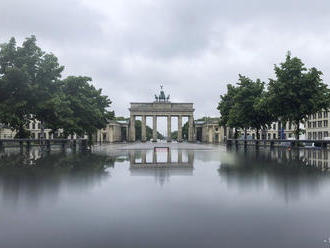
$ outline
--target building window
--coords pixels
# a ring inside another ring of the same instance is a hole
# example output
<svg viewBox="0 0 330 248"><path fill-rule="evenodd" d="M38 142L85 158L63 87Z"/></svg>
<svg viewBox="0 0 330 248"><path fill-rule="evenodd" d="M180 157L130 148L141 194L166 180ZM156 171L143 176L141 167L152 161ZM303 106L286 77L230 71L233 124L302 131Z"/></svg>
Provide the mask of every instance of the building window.
<svg viewBox="0 0 330 248"><path fill-rule="evenodd" d="M322 112L319 112L318 114L318 118L322 118Z"/></svg>
<svg viewBox="0 0 330 248"><path fill-rule="evenodd" d="M276 134L274 132L273 137L273 139L276 139Z"/></svg>
<svg viewBox="0 0 330 248"><path fill-rule="evenodd" d="M291 130L292 128L292 124L293 123L289 122L289 126L288 129Z"/></svg>
<svg viewBox="0 0 330 248"><path fill-rule="evenodd" d="M41 125L42 124L38 123L38 129L41 129Z"/></svg>
<svg viewBox="0 0 330 248"><path fill-rule="evenodd" d="M292 133L289 133L289 138L293 137L292 136Z"/></svg>
<svg viewBox="0 0 330 248"><path fill-rule="evenodd" d="M32 126L33 131L35 128L35 123L33 121Z"/></svg>
<svg viewBox="0 0 330 248"><path fill-rule="evenodd" d="M308 132L308 139L311 140L312 138L312 133L310 132Z"/></svg>
<svg viewBox="0 0 330 248"><path fill-rule="evenodd" d="M268 139L271 139L271 135L272 134L268 133Z"/></svg>
<svg viewBox="0 0 330 248"><path fill-rule="evenodd" d="M317 139L317 133L315 132L313 132L313 138L314 140Z"/></svg>
<svg viewBox="0 0 330 248"><path fill-rule="evenodd" d="M328 117L328 111L324 111L323 115L325 119L326 118Z"/></svg>
<svg viewBox="0 0 330 248"><path fill-rule="evenodd" d="M313 121L313 128L316 128L316 121Z"/></svg>
<svg viewBox="0 0 330 248"><path fill-rule="evenodd" d="M309 121L306 123L308 124L308 128L311 128L311 122Z"/></svg>
<svg viewBox="0 0 330 248"><path fill-rule="evenodd" d="M324 137L328 137L328 131L324 131L323 135Z"/></svg>
<svg viewBox="0 0 330 248"><path fill-rule="evenodd" d="M276 130L276 124L273 124L273 130Z"/></svg>
<svg viewBox="0 0 330 248"><path fill-rule="evenodd" d="M312 117L314 119L316 119L316 114L313 114Z"/></svg>
<svg viewBox="0 0 330 248"><path fill-rule="evenodd" d="M322 121L318 121L318 127L322 127Z"/></svg>
<svg viewBox="0 0 330 248"><path fill-rule="evenodd" d="M218 131L218 128L215 128L215 131Z"/></svg>
<svg viewBox="0 0 330 248"><path fill-rule="evenodd" d="M322 132L318 132L318 139L321 140L322 138Z"/></svg>
<svg viewBox="0 0 330 248"><path fill-rule="evenodd" d="M328 127L328 120L324 120L323 123L323 125L324 127Z"/></svg>

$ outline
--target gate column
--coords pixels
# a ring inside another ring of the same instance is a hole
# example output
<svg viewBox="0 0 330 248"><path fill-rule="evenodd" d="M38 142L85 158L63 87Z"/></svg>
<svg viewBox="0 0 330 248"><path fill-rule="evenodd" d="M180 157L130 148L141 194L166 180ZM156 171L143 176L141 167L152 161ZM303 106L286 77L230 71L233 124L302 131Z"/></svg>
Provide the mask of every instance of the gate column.
<svg viewBox="0 0 330 248"><path fill-rule="evenodd" d="M178 129L177 140L178 142L182 142L182 117L180 114L178 117Z"/></svg>
<svg viewBox="0 0 330 248"><path fill-rule="evenodd" d="M153 117L153 142L157 142L157 117L155 114Z"/></svg>
<svg viewBox="0 0 330 248"><path fill-rule="evenodd" d="M171 116L169 116L171 115L167 116L167 142L171 142L172 138L171 137Z"/></svg>
<svg viewBox="0 0 330 248"><path fill-rule="evenodd" d="M130 132L129 139L131 142L135 142L135 117L136 116L132 115L130 117Z"/></svg>
<svg viewBox="0 0 330 248"><path fill-rule="evenodd" d="M194 132L193 127L193 116L189 116L188 119L188 140L189 142L193 142L194 140L194 138L193 135L194 137L193 130Z"/></svg>
<svg viewBox="0 0 330 248"><path fill-rule="evenodd" d="M141 133L141 141L144 142L146 141L146 117L144 114L142 117Z"/></svg>

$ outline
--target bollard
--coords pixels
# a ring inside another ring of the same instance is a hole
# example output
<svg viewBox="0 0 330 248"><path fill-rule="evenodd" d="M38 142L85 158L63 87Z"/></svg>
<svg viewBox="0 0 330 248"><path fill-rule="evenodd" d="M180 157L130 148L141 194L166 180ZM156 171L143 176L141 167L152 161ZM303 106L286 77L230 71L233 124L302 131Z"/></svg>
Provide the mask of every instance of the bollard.
<svg viewBox="0 0 330 248"><path fill-rule="evenodd" d="M31 144L31 143L28 139L27 144L27 148L29 151Z"/></svg>
<svg viewBox="0 0 330 248"><path fill-rule="evenodd" d="M82 150L82 151L87 149L87 141L88 140L85 139L81 140L80 150Z"/></svg>
<svg viewBox="0 0 330 248"><path fill-rule="evenodd" d="M75 151L76 151L76 148L77 144L76 140L72 140L72 150Z"/></svg>

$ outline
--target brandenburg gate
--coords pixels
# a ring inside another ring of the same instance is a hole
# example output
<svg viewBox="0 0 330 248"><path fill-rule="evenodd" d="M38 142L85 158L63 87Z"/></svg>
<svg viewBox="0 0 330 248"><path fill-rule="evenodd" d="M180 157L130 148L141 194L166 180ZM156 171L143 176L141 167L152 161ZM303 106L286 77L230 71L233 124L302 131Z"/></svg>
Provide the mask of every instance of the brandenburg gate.
<svg viewBox="0 0 330 248"><path fill-rule="evenodd" d="M130 103L130 107L129 109L130 113L129 134L129 141L134 142L136 138L135 131L135 118L140 116L142 117L141 134L141 141L144 142L146 141L146 117L153 117L153 130L152 141L157 142L157 117L167 117L167 141L170 142L171 140L171 123L172 117L178 117L178 131L177 142L183 142L182 131L182 117L188 117L188 141L194 141L194 119L193 114L194 112L193 103L173 103L169 101L170 96L169 95L166 97L161 85L160 95L158 96L155 95L155 101L150 103L135 103L137 102Z"/></svg>

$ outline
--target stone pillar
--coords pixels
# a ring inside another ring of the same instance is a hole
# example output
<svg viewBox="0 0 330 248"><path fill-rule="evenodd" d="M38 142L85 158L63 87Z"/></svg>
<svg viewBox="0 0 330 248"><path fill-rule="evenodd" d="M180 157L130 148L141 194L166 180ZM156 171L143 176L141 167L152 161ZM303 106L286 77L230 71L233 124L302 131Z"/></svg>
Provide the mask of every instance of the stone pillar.
<svg viewBox="0 0 330 248"><path fill-rule="evenodd" d="M142 116L141 131L141 141L144 142L146 141L146 116L144 115Z"/></svg>
<svg viewBox="0 0 330 248"><path fill-rule="evenodd" d="M189 142L193 142L194 138L193 125L193 116L189 116L188 119L188 140Z"/></svg>
<svg viewBox="0 0 330 248"><path fill-rule="evenodd" d="M157 117L155 114L153 117L153 142L157 142Z"/></svg>
<svg viewBox="0 0 330 248"><path fill-rule="evenodd" d="M171 142L171 116L169 116L171 115L167 116L167 142Z"/></svg>
<svg viewBox="0 0 330 248"><path fill-rule="evenodd" d="M178 116L178 127L177 140L178 142L182 142L182 116L180 116L182 115Z"/></svg>
<svg viewBox="0 0 330 248"><path fill-rule="evenodd" d="M135 142L135 137L136 139L135 134L135 117L136 116L132 115L130 117L130 128L129 141L134 142Z"/></svg>

